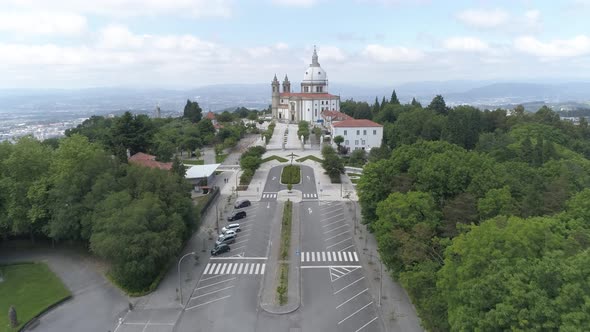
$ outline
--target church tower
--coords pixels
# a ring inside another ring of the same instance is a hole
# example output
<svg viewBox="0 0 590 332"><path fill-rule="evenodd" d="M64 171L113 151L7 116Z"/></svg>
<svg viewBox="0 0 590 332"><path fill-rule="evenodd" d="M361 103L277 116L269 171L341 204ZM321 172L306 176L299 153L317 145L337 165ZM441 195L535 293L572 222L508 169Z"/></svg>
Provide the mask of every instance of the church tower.
<svg viewBox="0 0 590 332"><path fill-rule="evenodd" d="M278 117L278 109L280 93L279 90L280 85L275 73L274 79L271 84L272 88L271 109L273 119Z"/></svg>
<svg viewBox="0 0 590 332"><path fill-rule="evenodd" d="M286 74L283 83L283 92L286 93L290 93L290 82L287 75Z"/></svg>

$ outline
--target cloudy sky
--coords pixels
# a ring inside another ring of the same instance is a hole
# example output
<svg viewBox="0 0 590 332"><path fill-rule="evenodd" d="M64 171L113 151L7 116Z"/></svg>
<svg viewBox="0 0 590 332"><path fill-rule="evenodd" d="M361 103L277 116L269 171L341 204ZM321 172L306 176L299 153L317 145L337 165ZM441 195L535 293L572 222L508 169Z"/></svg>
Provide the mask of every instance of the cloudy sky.
<svg viewBox="0 0 590 332"><path fill-rule="evenodd" d="M282 78L286 72L294 83L299 81L311 59L313 45L317 45L320 62L333 82L395 86L404 82L463 79L512 81L590 80L590 0L488 0L470 1L460 0L47 0L0 0L0 88L77 88L103 86L144 86L174 88L185 88L224 83L269 83L275 73Z"/></svg>

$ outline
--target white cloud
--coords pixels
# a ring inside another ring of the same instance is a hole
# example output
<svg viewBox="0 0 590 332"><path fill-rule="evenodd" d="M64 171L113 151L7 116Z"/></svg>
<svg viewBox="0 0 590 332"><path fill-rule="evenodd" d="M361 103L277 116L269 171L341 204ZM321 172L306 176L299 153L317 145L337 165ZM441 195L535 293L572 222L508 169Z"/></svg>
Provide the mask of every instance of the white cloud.
<svg viewBox="0 0 590 332"><path fill-rule="evenodd" d="M470 9L459 12L457 15L457 19L467 26L484 29L496 28L501 26L507 23L509 19L510 15L503 10L499 9L488 10L478 9Z"/></svg>
<svg viewBox="0 0 590 332"><path fill-rule="evenodd" d="M71 12L89 13L110 16L130 16L159 15L173 13L187 14L196 17L226 17L231 16L231 0L100 0L96 1L84 0L3 0L3 7L9 7L30 10L30 9L54 11L59 10Z"/></svg>
<svg viewBox="0 0 590 332"><path fill-rule="evenodd" d="M341 62L346 60L347 58L345 54L340 48L333 46L323 46L317 50L320 61L329 62ZM309 54L313 54L310 50ZM307 61L309 61L309 58L307 58Z"/></svg>
<svg viewBox="0 0 590 332"><path fill-rule="evenodd" d="M301 7L308 8L313 6L317 4L319 0L272 0L272 4L273 3L277 5L295 7Z"/></svg>
<svg viewBox="0 0 590 332"><path fill-rule="evenodd" d="M579 35L570 39L558 39L547 42L543 42L531 36L526 36L515 39L514 44L515 49L522 52L545 58L572 57L590 54L590 38L584 35Z"/></svg>
<svg viewBox="0 0 590 332"><path fill-rule="evenodd" d="M77 14L64 12L31 12L8 11L4 12L0 12L0 31L7 31L15 34L38 35L78 35L84 32L87 27L87 22L85 17Z"/></svg>
<svg viewBox="0 0 590 332"><path fill-rule="evenodd" d="M112 49L125 48L137 48L142 46L144 37L136 35L130 32L125 26L121 25L110 25L100 30L99 35L100 35L99 39L98 46L102 48Z"/></svg>
<svg viewBox="0 0 590 332"><path fill-rule="evenodd" d="M275 49L280 50L287 50L289 47L289 45L283 42L278 42L280 43L275 44Z"/></svg>
<svg viewBox="0 0 590 332"><path fill-rule="evenodd" d="M424 53L420 50L403 47L387 47L380 45L375 44L371 44L366 46L362 53L365 56L373 60L380 62L413 62L418 61L424 58Z"/></svg>
<svg viewBox="0 0 590 332"><path fill-rule="evenodd" d="M489 50L489 45L483 41L477 38L471 37L453 37L447 39L443 41L443 47L449 50L456 51L479 52L485 51Z"/></svg>
<svg viewBox="0 0 590 332"><path fill-rule="evenodd" d="M263 57L269 55L272 51L270 47L262 46L261 47L257 47L247 48L246 51L251 57L256 58Z"/></svg>

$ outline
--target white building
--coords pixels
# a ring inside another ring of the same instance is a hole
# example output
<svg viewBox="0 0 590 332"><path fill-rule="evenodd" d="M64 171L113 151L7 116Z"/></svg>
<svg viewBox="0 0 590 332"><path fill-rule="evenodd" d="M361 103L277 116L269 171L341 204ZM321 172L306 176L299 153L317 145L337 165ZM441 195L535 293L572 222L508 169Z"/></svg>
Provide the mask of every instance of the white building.
<svg viewBox="0 0 590 332"><path fill-rule="evenodd" d="M359 149L366 150L367 152L374 147L380 147L383 139L383 126L367 119L349 119L332 123L332 143L335 136L342 136L344 139L343 145L351 151Z"/></svg>
<svg viewBox="0 0 590 332"><path fill-rule="evenodd" d="M301 85L301 93L291 92L290 82L286 74L282 86L282 92L279 91L279 83L276 74L272 82L272 101L271 106L273 118L296 122L302 121L317 122L321 117L321 112L325 110L333 110L338 111L340 108L340 96L328 94L328 81L327 74L320 65L318 61L318 55L314 46L314 52L312 58L312 62L306 70Z"/></svg>

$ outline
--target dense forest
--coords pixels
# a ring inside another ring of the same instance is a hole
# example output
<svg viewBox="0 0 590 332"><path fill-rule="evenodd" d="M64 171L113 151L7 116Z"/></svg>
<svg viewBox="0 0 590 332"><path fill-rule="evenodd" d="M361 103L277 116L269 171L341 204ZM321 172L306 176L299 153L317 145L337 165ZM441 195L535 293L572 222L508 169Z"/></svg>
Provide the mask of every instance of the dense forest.
<svg viewBox="0 0 590 332"><path fill-rule="evenodd" d="M31 137L22 137L14 143L4 142L0 144L0 237L4 240L11 238L48 239L54 242L70 242L81 243L91 251L111 263L110 276L122 287L132 293L153 289L170 262L177 254L198 225L199 214L190 197L191 186L184 180L184 167L178 167L179 159L174 156L208 145L232 147L248 129L240 120L240 110L224 115L228 120L217 133L210 120L195 114L198 104L189 101L182 118L152 119L144 115L125 114L115 118L92 117L76 128L69 130L65 138L41 142ZM127 148L131 154L138 152L154 153L162 161L174 160L172 171L146 168L127 164Z"/></svg>
<svg viewBox="0 0 590 332"><path fill-rule="evenodd" d="M520 105L508 113L504 110L481 110L468 106L447 107L442 96L436 96L426 108L416 102L400 105L394 92L391 99L370 104L344 101L341 109L351 115L371 119L384 124L384 145L372 150L358 187L363 220L376 236L382 258L391 274L403 284L417 308L424 327L431 331L559 330L580 331L590 327L590 251L590 128L583 118L578 126L562 120L550 109L544 106L535 113L526 113Z"/></svg>

